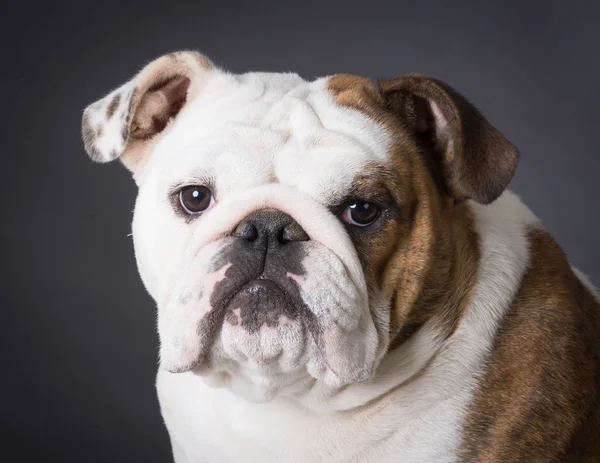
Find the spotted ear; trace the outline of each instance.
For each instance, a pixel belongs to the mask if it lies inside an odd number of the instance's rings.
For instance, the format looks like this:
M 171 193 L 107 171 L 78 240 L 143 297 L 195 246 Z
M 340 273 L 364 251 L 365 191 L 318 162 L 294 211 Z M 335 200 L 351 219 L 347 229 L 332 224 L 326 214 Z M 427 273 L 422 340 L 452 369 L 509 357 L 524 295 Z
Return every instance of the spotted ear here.
M 136 77 L 85 109 L 82 120 L 82 132 L 85 149 L 91 159 L 97 162 L 109 162 L 119 158 L 134 173 L 144 165 L 152 143 L 165 129 L 171 120 L 176 117 L 185 105 L 205 84 L 214 70 L 212 63 L 204 56 L 195 52 L 184 51 L 169 54 L 156 59 L 143 68 Z
M 482 115 L 466 98 L 449 86 L 438 80 L 420 75 L 410 75 L 380 82 L 388 107 L 435 152 L 438 171 L 441 170 L 446 189 L 456 199 L 473 199 L 483 204 L 487 204 L 495 200 L 505 189 L 514 175 L 520 156 L 518 150 L 495 128 Z

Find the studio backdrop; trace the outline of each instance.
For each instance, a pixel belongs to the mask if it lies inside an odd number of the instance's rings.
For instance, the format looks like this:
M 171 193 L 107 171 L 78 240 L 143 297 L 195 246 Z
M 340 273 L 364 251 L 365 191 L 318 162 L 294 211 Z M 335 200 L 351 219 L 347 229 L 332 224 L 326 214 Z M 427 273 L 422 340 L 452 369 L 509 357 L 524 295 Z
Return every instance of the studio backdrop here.
M 18 462 L 169 462 L 170 444 L 160 414 L 154 388 L 158 348 L 155 307 L 137 275 L 130 233 L 136 187 L 128 171 L 118 164 L 94 165 L 84 153 L 80 130 L 82 109 L 135 75 L 149 61 L 172 50 L 195 49 L 207 54 L 218 66 L 235 71 L 293 71 L 308 79 L 341 72 L 380 78 L 418 72 L 438 77 L 462 92 L 521 151 L 521 161 L 510 188 L 524 199 L 567 253 L 572 263 L 600 285 L 600 186 L 599 117 L 600 87 L 600 5 L 596 2 L 521 1 L 425 2 L 385 1 L 307 1 L 155 2 L 150 0 L 118 3 L 74 1 L 16 2 L 4 6 L 1 17 L 2 55 L 1 163 L 3 208 L 0 228 L 3 260 L 1 287 L 3 369 L 0 383 L 3 401 L 0 460 Z

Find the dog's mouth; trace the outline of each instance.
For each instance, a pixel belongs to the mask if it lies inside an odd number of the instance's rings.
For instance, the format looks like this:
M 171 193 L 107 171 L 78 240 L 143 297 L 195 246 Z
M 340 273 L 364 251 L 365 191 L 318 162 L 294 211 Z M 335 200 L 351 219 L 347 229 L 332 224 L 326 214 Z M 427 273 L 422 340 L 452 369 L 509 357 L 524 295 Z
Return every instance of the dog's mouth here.
M 213 309 L 210 316 L 215 318 L 215 325 L 226 323 L 240 327 L 252 334 L 262 328 L 271 328 L 276 327 L 280 319 L 307 322 L 314 317 L 303 300 L 296 279 L 304 275 L 305 271 L 301 263 L 305 255 L 302 244 L 289 245 L 284 255 L 272 257 L 268 252 L 264 255 L 248 251 L 243 243 L 238 242 L 225 248 L 220 252 L 216 267 L 228 265 L 222 280 L 214 286 L 210 299 L 210 305 Z
M 198 334 L 203 346 L 196 361 L 192 367 L 196 371 L 210 371 L 226 359 L 239 363 L 271 364 L 274 357 L 283 356 L 287 350 L 294 352 L 294 358 L 306 347 L 309 335 L 316 343 L 320 339 L 318 324 L 314 313 L 310 311 L 302 297 L 297 279 L 301 270 L 298 265 L 292 267 L 280 265 L 282 262 L 258 262 L 252 259 L 241 261 L 235 255 L 229 254 L 228 258 L 221 259 L 220 269 L 224 270 L 223 277 L 213 288 L 210 294 L 208 303 L 210 308 L 201 322 Z
M 292 296 L 273 280 L 263 276 L 248 281 L 231 299 L 226 308 L 224 322 L 236 326 L 240 326 L 250 333 L 257 332 L 261 327 L 274 328 L 281 323 L 298 320 L 307 312 L 300 301 L 294 301 Z
M 240 281 L 240 275 L 232 269 L 232 275 L 228 278 L 229 271 L 225 274 L 226 278 L 215 288 L 211 305 L 217 309 L 213 315 L 221 320 L 219 324 L 228 324 L 239 327 L 249 333 L 255 333 L 262 329 L 276 328 L 282 323 L 296 322 L 304 324 L 309 330 L 317 325 L 313 314 L 308 308 L 302 298 L 297 283 L 294 279 L 294 275 L 286 274 L 285 270 L 277 267 L 271 267 L 263 270 L 259 276 L 247 278 Z
M 374 364 L 372 351 L 377 347 L 377 339 L 364 296 L 349 277 L 343 264 L 320 244 L 309 242 L 291 246 L 285 255 L 263 255 L 243 253 L 237 246 L 224 246 L 210 258 L 204 259 L 204 269 L 189 275 L 202 275 L 191 280 L 182 279 L 172 294 L 197 294 L 195 298 L 174 297 L 159 319 L 161 334 L 161 365 L 172 373 L 191 371 L 206 378 L 228 377 L 227 381 L 244 381 L 273 390 L 285 383 L 303 378 L 317 378 L 336 385 L 361 380 L 368 377 Z

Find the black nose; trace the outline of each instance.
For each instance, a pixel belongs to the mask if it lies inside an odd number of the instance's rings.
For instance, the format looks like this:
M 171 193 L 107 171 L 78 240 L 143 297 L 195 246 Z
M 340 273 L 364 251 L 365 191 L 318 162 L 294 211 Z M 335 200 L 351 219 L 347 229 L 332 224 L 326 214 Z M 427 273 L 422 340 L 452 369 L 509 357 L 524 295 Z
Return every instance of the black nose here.
M 292 242 L 305 241 L 309 240 L 310 238 L 300 225 L 290 216 L 281 211 L 272 209 L 266 209 L 254 212 L 245 218 L 236 228 L 233 233 L 235 237 L 273 249 L 287 244 Z

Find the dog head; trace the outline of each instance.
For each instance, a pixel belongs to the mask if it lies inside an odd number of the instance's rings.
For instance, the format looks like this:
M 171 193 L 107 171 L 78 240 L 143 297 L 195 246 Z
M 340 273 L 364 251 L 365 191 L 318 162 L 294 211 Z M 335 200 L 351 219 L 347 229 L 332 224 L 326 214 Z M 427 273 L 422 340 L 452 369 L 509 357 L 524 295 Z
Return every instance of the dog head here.
M 262 73 L 230 74 L 214 66 L 206 57 L 191 51 L 165 55 L 146 66 L 136 77 L 86 109 L 83 116 L 83 139 L 90 158 L 101 163 L 120 159 L 133 174 L 139 190 L 134 213 L 133 234 L 136 257 L 143 282 L 157 304 L 161 367 L 173 372 L 192 371 L 217 384 L 228 385 L 243 394 L 263 400 L 315 381 L 336 387 L 370 379 L 385 353 L 430 321 L 449 331 L 453 327 L 448 307 L 467 295 L 455 289 L 457 274 L 468 267 L 456 262 L 456 216 L 468 221 L 468 214 L 458 212 L 467 199 L 487 204 L 502 194 L 518 164 L 518 152 L 467 100 L 442 82 L 422 76 L 411 76 L 378 82 L 356 76 L 338 75 L 307 82 L 294 74 Z M 473 275 L 463 274 L 461 287 Z

